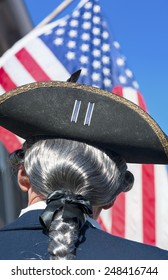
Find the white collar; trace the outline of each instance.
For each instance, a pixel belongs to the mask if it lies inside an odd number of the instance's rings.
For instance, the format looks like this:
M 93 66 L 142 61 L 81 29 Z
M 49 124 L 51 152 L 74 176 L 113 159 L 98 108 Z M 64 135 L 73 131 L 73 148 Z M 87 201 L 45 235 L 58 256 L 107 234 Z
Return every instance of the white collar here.
M 42 200 L 44 201 L 40 201 L 33 204 L 29 206 L 28 206 L 25 208 L 21 210 L 19 217 L 21 216 L 27 212 L 33 210 L 41 209 L 45 209 L 46 207 L 46 200 Z
M 21 210 L 19 217 L 26 213 L 27 212 L 33 210 L 41 209 L 45 209 L 46 207 L 46 200 L 42 200 L 44 201 L 40 201 L 33 204 Z M 101 229 L 100 225 L 99 224 L 96 220 L 93 219 L 88 216 L 86 217 L 87 221 L 91 223 L 93 227 L 100 229 Z

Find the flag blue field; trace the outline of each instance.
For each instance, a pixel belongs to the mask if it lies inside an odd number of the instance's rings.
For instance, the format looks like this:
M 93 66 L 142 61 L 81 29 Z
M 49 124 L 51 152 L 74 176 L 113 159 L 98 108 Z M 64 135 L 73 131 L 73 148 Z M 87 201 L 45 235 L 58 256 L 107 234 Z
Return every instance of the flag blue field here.
M 168 46 L 167 28 L 168 24 L 168 1 L 164 0 L 146 1 L 144 0 L 140 1 L 124 0 L 112 1 L 99 0 L 102 9 L 102 13 L 106 18 L 113 36 L 120 42 L 122 50 L 128 60 L 129 65 L 133 71 L 147 104 L 150 113 L 162 127 L 164 131 L 168 134 L 167 110 L 168 98 L 167 68 L 168 54 L 167 50 Z M 25 3 L 35 27 L 38 24 L 62 2 L 61 0 L 51 0 L 47 3 L 46 0 L 24 0 Z M 69 15 L 80 0 L 75 0 L 56 18 L 59 18 L 69 13 Z

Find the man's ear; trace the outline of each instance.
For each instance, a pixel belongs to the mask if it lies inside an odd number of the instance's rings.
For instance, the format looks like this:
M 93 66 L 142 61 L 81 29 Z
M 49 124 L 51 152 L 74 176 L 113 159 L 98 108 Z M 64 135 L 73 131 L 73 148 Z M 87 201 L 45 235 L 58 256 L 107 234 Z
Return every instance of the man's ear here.
M 23 166 L 20 166 L 18 172 L 18 183 L 20 187 L 23 192 L 28 192 L 31 186 L 31 185 L 30 181 L 27 175 Z

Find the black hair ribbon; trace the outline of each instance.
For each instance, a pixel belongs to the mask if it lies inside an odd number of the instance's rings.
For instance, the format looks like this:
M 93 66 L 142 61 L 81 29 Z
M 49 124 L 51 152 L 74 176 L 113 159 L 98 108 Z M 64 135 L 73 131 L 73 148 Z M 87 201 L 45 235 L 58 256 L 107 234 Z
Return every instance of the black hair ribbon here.
M 63 209 L 62 216 L 63 220 L 70 219 L 77 219 L 77 221 L 80 227 L 81 228 L 85 222 L 85 214 L 92 216 L 92 208 L 90 202 L 86 200 L 85 199 L 82 195 L 74 194 L 70 192 L 62 190 L 58 190 L 60 191 L 55 191 L 48 196 L 47 202 L 47 206 L 44 211 L 40 216 L 40 222 L 43 227 L 43 228 L 48 230 L 54 217 L 54 216 L 59 210 Z

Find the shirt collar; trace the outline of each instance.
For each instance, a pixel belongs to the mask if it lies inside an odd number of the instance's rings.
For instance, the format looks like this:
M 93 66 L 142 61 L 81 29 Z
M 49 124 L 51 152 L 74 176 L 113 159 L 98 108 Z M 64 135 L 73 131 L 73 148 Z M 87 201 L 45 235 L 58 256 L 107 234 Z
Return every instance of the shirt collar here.
M 41 209 L 45 209 L 46 207 L 46 201 L 44 200 L 42 201 L 40 201 L 33 204 L 29 206 L 28 206 L 25 208 L 21 210 L 19 217 L 26 213 L 27 212 L 33 210 Z

